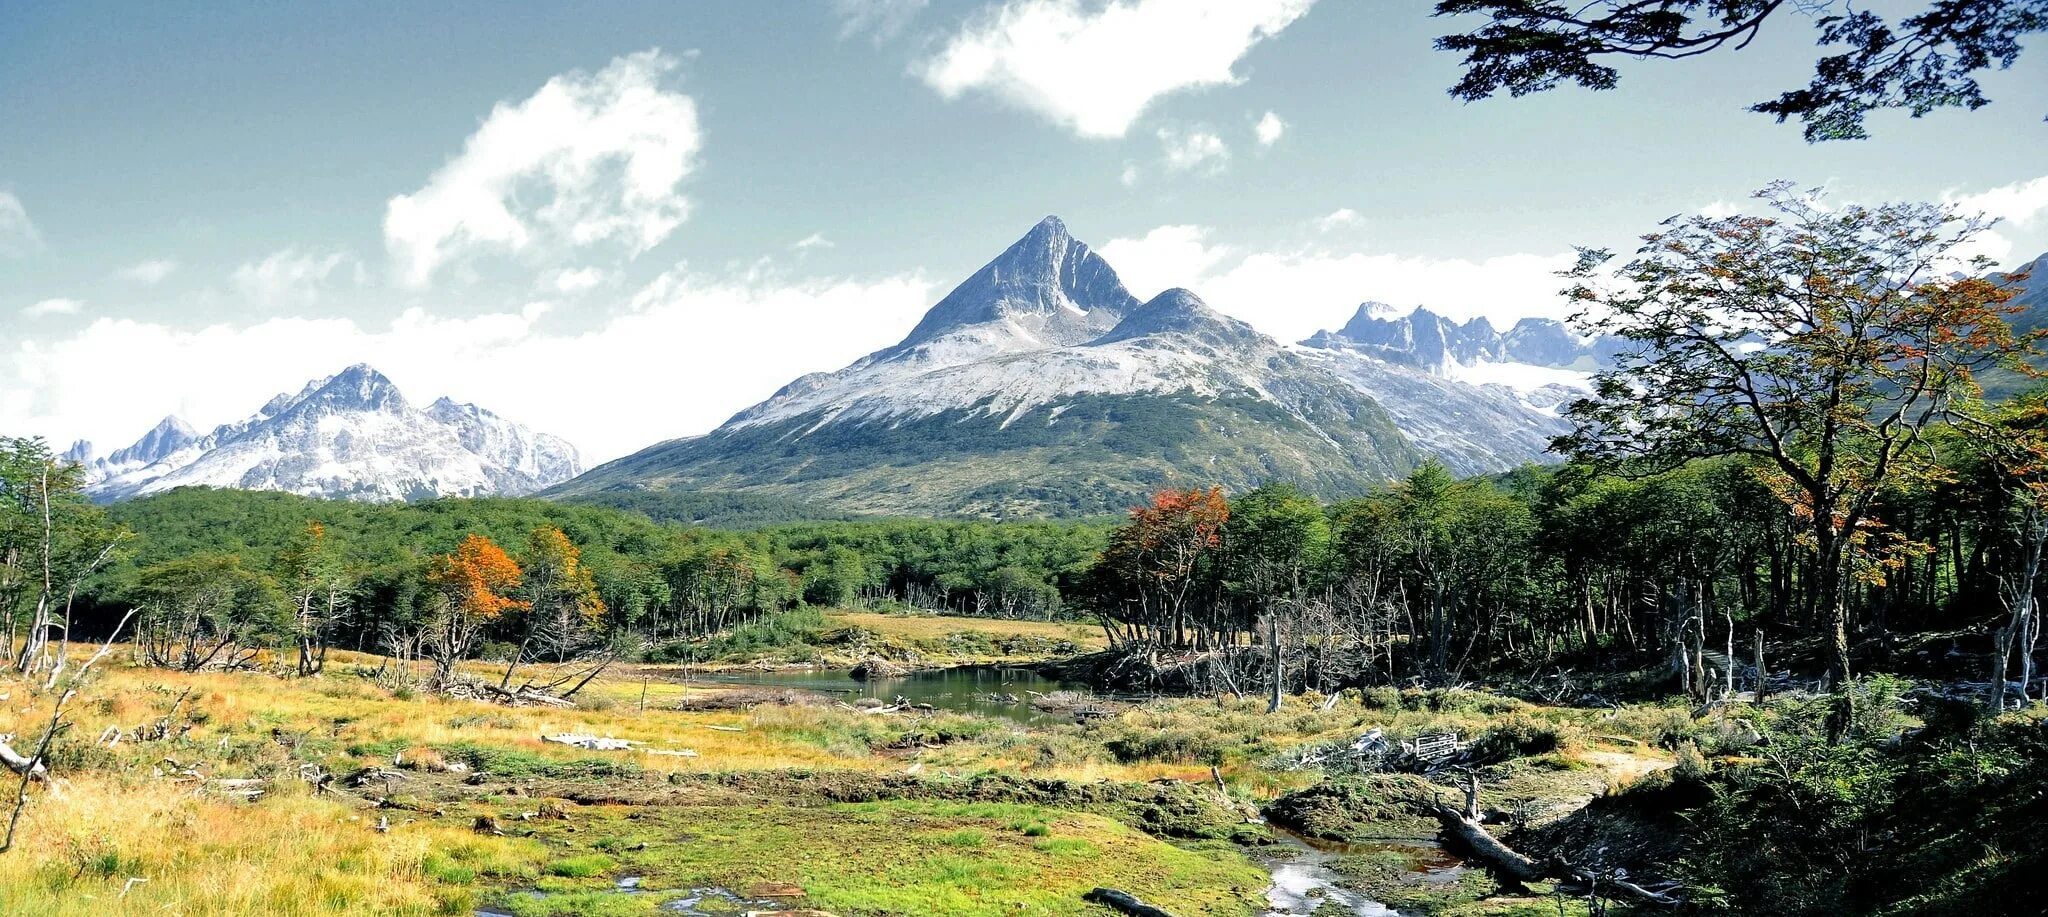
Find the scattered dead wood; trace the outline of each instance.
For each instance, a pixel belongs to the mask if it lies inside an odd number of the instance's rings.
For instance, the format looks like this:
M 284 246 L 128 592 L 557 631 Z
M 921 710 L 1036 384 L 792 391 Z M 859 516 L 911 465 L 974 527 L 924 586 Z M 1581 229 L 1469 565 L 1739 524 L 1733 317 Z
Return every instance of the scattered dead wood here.
M 531 686 L 522 686 L 516 689 L 508 689 L 480 682 L 468 681 L 456 681 L 444 687 L 441 692 L 452 697 L 464 698 L 516 707 L 534 705 L 570 709 L 575 708 L 575 701 L 547 693 Z
M 1082 896 L 1084 901 L 1106 907 L 1131 917 L 1175 917 L 1170 912 L 1145 902 L 1135 896 L 1120 890 L 1103 887 L 1097 887 Z
M 1617 889 L 1642 902 L 1668 906 L 1682 903 L 1674 894 L 1676 883 L 1658 883 L 1662 888 L 1656 889 L 1629 881 L 1621 875 L 1602 875 L 1555 858 L 1541 863 L 1513 849 L 1493 836 L 1477 818 L 1452 806 L 1437 803 L 1432 807 L 1446 834 L 1460 847 L 1505 878 L 1520 883 L 1554 880 L 1569 883 L 1582 888 L 1595 889 L 1605 886 Z

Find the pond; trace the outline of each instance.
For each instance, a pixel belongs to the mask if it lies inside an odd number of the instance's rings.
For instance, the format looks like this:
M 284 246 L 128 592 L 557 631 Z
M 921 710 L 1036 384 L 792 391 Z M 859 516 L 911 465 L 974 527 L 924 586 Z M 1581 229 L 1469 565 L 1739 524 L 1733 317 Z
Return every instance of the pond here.
M 844 670 L 728 672 L 695 676 L 696 680 L 714 683 L 794 688 L 842 695 L 850 701 L 865 697 L 893 704 L 900 698 L 913 704 L 930 704 L 934 709 L 1004 718 L 1027 725 L 1070 720 L 1067 712 L 1043 712 L 1029 705 L 1032 695 L 1076 688 L 1027 669 L 989 666 L 967 666 L 912 673 L 904 676 L 864 681 L 855 680 Z

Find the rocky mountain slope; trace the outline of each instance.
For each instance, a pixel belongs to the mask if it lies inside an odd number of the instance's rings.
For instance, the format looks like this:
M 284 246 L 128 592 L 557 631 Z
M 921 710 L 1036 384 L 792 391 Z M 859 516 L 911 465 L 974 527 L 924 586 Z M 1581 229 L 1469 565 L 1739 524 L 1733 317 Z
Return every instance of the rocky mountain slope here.
M 1464 472 L 1497 470 L 1538 458 L 1561 425 L 1538 395 L 1439 374 L 1379 343 L 1358 342 L 1333 331 L 1301 345 L 1283 345 L 1177 289 L 1138 303 L 1105 261 L 1049 217 L 934 306 L 904 340 L 835 372 L 805 375 L 707 435 L 665 442 L 605 465 L 549 493 L 568 496 L 626 490 L 740 491 L 804 499 L 858 511 L 1024 515 L 1114 512 L 1160 487 L 1218 484 L 1240 489 L 1271 480 L 1291 481 L 1328 497 L 1355 494 L 1404 473 L 1429 454 Z
M 89 443 L 76 443 L 65 456 L 85 466 L 89 493 L 102 500 L 117 500 L 190 485 L 285 491 L 305 495 L 373 501 L 421 499 L 433 496 L 523 495 L 574 477 L 581 470 L 575 448 L 558 438 L 533 432 L 483 409 L 441 398 L 423 409 L 413 407 L 385 375 L 360 364 L 311 383 L 297 394 L 280 394 L 248 418 L 199 435 L 177 417 L 167 418 L 133 445 L 98 459 Z

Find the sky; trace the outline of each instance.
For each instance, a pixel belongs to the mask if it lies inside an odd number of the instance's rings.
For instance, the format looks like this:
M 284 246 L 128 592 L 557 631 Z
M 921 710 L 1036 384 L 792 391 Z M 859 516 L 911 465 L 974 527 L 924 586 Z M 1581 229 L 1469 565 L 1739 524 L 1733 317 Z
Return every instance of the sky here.
M 361 361 L 380 368 L 420 405 L 444 394 L 571 440 L 590 464 L 714 426 L 803 373 L 832 370 L 901 338 L 927 307 L 1049 213 L 1105 255 L 1139 297 L 1179 285 L 1283 341 L 1341 325 L 1364 300 L 1494 320 L 1567 315 L 1556 274 L 1579 244 L 1623 250 L 1672 214 L 1741 212 L 1755 189 L 1783 177 L 1846 201 L 1949 200 L 2004 220 L 1977 248 L 2008 267 L 2048 250 L 2048 49 L 1982 79 L 1994 104 L 1980 111 L 1873 115 L 1871 140 L 1817 144 L 1745 106 L 1806 83 L 1816 54 L 1812 22 L 1791 14 L 1747 49 L 1677 63 L 1623 64 L 1620 87 L 1461 103 L 1447 96 L 1459 61 L 1429 45 L 1459 22 L 1430 19 L 1425 0 L 762 0 L 754 3 L 568 2 L 493 8 L 471 4 L 78 3 L 0 5 L 0 433 L 120 448 L 169 413 L 204 429 L 250 415 L 272 396 Z

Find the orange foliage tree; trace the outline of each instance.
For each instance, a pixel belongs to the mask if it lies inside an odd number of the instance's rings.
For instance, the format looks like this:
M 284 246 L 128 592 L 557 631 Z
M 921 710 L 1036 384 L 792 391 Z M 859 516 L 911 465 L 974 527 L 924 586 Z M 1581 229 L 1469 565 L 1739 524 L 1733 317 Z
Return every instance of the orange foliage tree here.
M 1201 575 L 1222 545 L 1222 535 L 1231 510 L 1221 487 L 1160 490 L 1147 504 L 1130 509 L 1130 521 L 1112 533 L 1101 563 L 1096 564 L 1097 590 L 1109 617 L 1124 625 L 1125 633 L 1110 632 L 1112 637 L 1184 648 L 1189 645 L 1189 618 L 1198 587 L 1208 579 Z
M 511 611 L 527 607 L 527 603 L 509 595 L 523 582 L 520 566 L 501 548 L 484 536 L 472 533 L 463 540 L 454 552 L 436 557 L 429 566 L 427 581 L 436 592 L 440 604 L 429 631 L 429 644 L 435 655 L 437 683 L 444 685 L 451 679 L 455 663 L 469 654 L 485 629 Z

